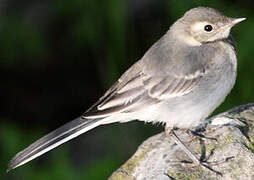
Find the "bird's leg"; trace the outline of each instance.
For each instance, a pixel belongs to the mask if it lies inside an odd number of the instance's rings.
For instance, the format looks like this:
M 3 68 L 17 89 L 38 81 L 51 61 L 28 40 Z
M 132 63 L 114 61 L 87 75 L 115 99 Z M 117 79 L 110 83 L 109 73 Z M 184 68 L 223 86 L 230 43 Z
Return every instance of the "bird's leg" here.
M 200 166 L 213 172 L 219 175 L 223 175 L 219 172 L 214 170 L 207 165 L 219 164 L 223 162 L 214 162 L 210 163 L 208 162 L 202 161 L 194 155 L 194 153 L 182 142 L 176 134 L 175 135 L 174 129 L 170 128 L 171 129 L 167 128 L 166 129 L 165 128 L 166 132 L 166 133 L 172 135 L 173 138 L 176 144 L 180 146 L 180 147 L 193 161 L 196 165 L 200 165 Z M 222 161 L 225 162 L 225 160 Z
M 200 164 L 200 161 L 192 152 L 179 138 L 175 133 L 173 129 L 172 128 L 169 132 L 169 134 L 171 134 L 176 144 L 179 145 L 182 150 L 192 159 L 195 164 Z

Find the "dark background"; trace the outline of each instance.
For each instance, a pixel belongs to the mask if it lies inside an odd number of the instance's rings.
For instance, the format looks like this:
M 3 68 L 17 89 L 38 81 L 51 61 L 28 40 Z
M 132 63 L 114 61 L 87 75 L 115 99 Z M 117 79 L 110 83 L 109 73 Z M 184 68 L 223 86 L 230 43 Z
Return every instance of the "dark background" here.
M 222 106 L 216 110 L 216 113 L 224 111 L 238 105 L 254 101 L 254 46 L 254 15 L 253 11 L 254 5 L 253 0 L 214 1 L 204 0 L 89 0 L 0 0 L 0 7 L 0 113 L 0 179 L 34 180 L 59 179 L 63 180 L 76 179 L 105 179 L 134 153 L 139 144 L 147 138 L 163 130 L 159 124 L 154 126 L 140 122 L 132 122 L 124 124 L 115 124 L 99 127 L 73 140 L 25 165 L 14 170 L 7 174 L 5 172 L 9 160 L 18 152 L 42 136 L 54 129 L 80 115 L 102 95 L 125 70 L 141 57 L 152 44 L 167 31 L 171 24 L 186 11 L 197 6 L 208 6 L 216 8 L 232 17 L 247 17 L 246 21 L 233 28 L 232 33 L 238 43 L 239 55 L 238 77 L 235 87 Z

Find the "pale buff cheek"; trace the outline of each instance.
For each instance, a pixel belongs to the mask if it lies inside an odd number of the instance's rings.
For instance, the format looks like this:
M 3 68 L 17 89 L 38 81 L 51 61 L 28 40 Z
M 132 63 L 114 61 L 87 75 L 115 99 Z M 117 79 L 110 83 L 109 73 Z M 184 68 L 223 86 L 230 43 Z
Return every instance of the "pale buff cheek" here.
M 209 24 L 211 24 L 205 21 L 203 22 L 198 22 L 194 23 L 191 27 L 191 31 L 194 32 L 199 32 L 204 30 L 205 25 Z
M 212 24 L 210 23 L 205 21 L 203 22 L 197 22 L 193 24 L 190 28 L 191 28 L 191 34 L 195 40 L 196 39 L 198 42 L 209 41 L 210 36 L 211 38 L 211 33 L 207 32 L 209 33 L 205 33 L 204 31 L 204 27 L 208 24 Z
M 202 32 L 204 28 L 205 25 L 210 24 L 207 22 L 197 22 L 193 24 L 190 28 L 190 35 L 186 35 L 184 38 L 185 41 L 188 42 L 189 45 L 195 46 L 199 46 L 201 45 L 200 41 L 201 42 L 205 39 L 207 38 L 205 37 L 201 37 L 200 34 L 201 36 L 200 32 Z

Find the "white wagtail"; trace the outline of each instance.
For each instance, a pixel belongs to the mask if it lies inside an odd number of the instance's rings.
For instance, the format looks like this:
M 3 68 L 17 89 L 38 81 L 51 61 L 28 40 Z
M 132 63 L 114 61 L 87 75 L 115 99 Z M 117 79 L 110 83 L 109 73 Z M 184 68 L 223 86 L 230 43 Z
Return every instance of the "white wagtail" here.
M 171 26 L 167 33 L 156 42 L 145 54 L 141 59 L 128 69 L 112 87 L 89 109 L 81 116 L 57 129 L 38 140 L 19 153 L 10 161 L 8 170 L 18 167 L 71 139 L 100 125 L 118 122 L 126 122 L 134 120 L 138 120 L 148 122 L 157 122 L 164 123 L 166 130 L 171 132 L 174 136 L 177 143 L 195 162 L 199 161 L 177 137 L 172 130 L 174 128 L 192 128 L 198 126 L 207 117 L 221 104 L 234 85 L 236 79 L 237 63 L 236 45 L 230 33 L 231 28 L 236 24 L 246 19 L 244 18 L 231 18 L 226 16 L 214 9 L 206 7 L 199 7 L 191 9 L 187 12 Z

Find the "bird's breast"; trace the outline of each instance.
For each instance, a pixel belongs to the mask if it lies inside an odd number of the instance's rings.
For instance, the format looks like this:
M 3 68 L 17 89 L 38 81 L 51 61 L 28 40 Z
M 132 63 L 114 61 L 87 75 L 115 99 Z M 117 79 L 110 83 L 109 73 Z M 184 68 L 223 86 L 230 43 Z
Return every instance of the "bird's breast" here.
M 168 101 L 167 104 L 168 108 L 167 115 L 166 113 L 164 121 L 166 121 L 167 126 L 172 127 L 187 128 L 194 127 L 198 125 L 206 118 L 222 103 L 233 87 L 235 83 L 236 78 L 236 74 L 237 60 L 236 53 L 234 49 L 230 44 L 219 42 L 218 46 L 221 46 L 220 51 L 216 55 L 216 57 L 210 67 L 209 71 L 202 78 L 195 88 L 189 93 L 181 97 L 177 97 Z

